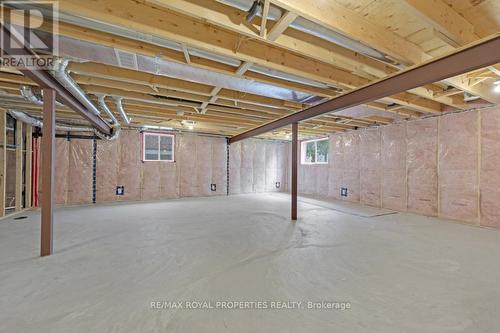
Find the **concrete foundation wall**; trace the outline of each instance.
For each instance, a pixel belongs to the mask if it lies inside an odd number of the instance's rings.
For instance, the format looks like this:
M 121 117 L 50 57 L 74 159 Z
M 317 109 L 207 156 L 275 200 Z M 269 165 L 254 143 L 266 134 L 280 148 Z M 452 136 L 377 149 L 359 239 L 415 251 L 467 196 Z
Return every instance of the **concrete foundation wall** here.
M 141 133 L 137 131 L 127 130 L 122 132 L 119 138 L 114 141 L 98 140 L 96 154 L 96 202 L 150 200 L 194 196 L 201 196 L 222 195 L 226 194 L 226 139 L 189 134 L 176 134 L 175 139 L 175 162 L 142 161 L 142 146 Z M 58 137 L 57 142 L 56 187 L 56 203 L 61 204 L 87 204 L 92 203 L 93 151 L 92 140 L 73 139 L 69 141 Z M 116 186 L 124 186 L 125 192 L 123 196 L 116 195 Z M 216 191 L 211 191 L 211 184 L 216 184 Z
M 299 193 L 319 196 L 323 196 L 401 211 L 406 211 L 418 214 L 452 219 L 472 224 L 500 227 L 500 174 L 497 169 L 500 164 L 500 107 L 411 121 L 370 129 L 334 134 L 330 136 L 330 152 L 328 165 L 299 165 Z M 348 197 L 340 197 L 341 187 L 347 187 Z M 326 191 L 323 184 L 328 184 Z
M 248 139 L 230 145 L 229 163 L 230 169 L 230 194 L 252 193 L 282 191 L 286 191 L 288 187 L 289 152 L 290 146 L 289 144 L 277 141 L 254 139 Z M 276 186 L 279 182 L 279 188 Z

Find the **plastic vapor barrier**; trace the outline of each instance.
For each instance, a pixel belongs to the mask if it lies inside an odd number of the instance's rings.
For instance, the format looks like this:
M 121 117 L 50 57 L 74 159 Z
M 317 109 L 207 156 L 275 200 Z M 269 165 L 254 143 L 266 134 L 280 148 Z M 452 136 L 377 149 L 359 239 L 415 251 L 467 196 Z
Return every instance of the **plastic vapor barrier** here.
M 381 206 L 381 132 L 379 127 L 375 129 L 368 129 L 360 132 L 360 202 L 367 205 L 379 207 Z
M 425 215 L 436 216 L 438 211 L 437 170 L 437 151 L 438 129 L 438 118 L 430 118 L 421 120 L 407 122 L 407 165 L 408 199 L 407 206 L 409 212 Z
M 353 202 L 359 202 L 360 198 L 360 166 L 361 168 L 360 159 L 360 141 L 359 132 L 349 132 L 344 135 L 343 142 L 343 158 L 344 168 L 342 171 L 342 179 L 341 188 L 347 188 L 347 196 L 343 197 L 343 200 Z M 340 194 L 340 189 L 337 190 Z
M 464 113 L 447 115 L 442 117 L 439 123 L 439 194 L 440 216 L 447 218 L 469 222 L 478 222 L 479 197 L 478 190 L 478 117 L 479 113 L 475 112 Z
M 276 141 L 255 139 L 248 139 L 230 145 L 230 194 L 251 193 L 267 192 L 276 191 L 286 191 L 288 184 L 288 164 L 290 144 Z
M 381 128 L 382 134 L 381 159 L 382 170 L 381 173 L 382 178 L 381 183 L 382 203 L 381 207 L 401 211 L 406 211 L 406 123 L 392 125 Z
M 481 193 L 480 191 L 481 204 L 480 208 L 481 214 L 481 225 L 490 226 L 500 228 L 500 172 L 498 171 L 500 164 L 500 107 L 481 111 L 481 148 L 480 155 L 481 159 L 480 176 L 480 183 Z

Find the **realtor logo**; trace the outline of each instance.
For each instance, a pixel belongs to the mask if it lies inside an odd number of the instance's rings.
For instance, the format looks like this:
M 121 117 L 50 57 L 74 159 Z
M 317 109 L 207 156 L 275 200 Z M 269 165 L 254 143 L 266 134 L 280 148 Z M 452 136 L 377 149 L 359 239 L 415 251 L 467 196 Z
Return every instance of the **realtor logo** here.
M 58 35 L 58 5 L 57 1 L 35 1 L 1 1 L 0 6 L 0 18 L 2 27 L 0 44 L 1 46 L 1 66 L 18 68 L 39 69 L 51 69 L 59 50 Z

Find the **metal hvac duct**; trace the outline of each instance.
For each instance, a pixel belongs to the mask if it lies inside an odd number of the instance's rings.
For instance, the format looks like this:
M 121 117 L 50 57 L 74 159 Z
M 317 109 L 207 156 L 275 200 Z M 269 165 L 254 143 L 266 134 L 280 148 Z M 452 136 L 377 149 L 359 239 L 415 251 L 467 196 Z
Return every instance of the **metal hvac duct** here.
M 28 86 L 22 85 L 20 88 L 20 92 L 22 97 L 28 101 L 34 104 L 43 105 L 43 101 L 42 96 L 36 95 L 35 94 L 30 86 Z
M 323 27 L 313 22 L 301 17 L 296 18 L 289 26 L 295 29 L 315 36 L 326 40 L 356 52 L 393 64 L 384 54 L 366 45 L 334 31 Z M 254 2 L 250 0 L 216 0 L 219 2 L 239 9 L 248 13 L 253 6 Z M 269 9 L 268 18 L 270 20 L 277 21 L 283 14 L 281 9 L 273 5 L 271 5 Z M 261 15 L 260 11 L 256 10 L 256 15 Z
M 113 128 L 113 134 L 110 136 L 104 134 L 95 129 L 87 127 L 80 127 L 61 125 L 56 125 L 56 130 L 70 132 L 74 131 L 79 132 L 93 132 L 97 136 L 103 139 L 109 140 L 113 140 L 119 137 L 121 130 L 120 126 L 117 120 L 107 106 L 104 100 L 104 96 L 102 96 L 102 102 L 101 106 L 106 113 L 110 116 L 111 120 L 111 124 Z M 43 99 L 41 95 L 37 94 L 33 91 L 31 87 L 27 86 L 21 86 L 20 89 L 21 95 L 27 100 L 35 104 L 39 105 L 43 105 Z M 35 118 L 29 116 L 22 112 L 13 110 L 9 110 L 9 113 L 15 118 L 21 121 L 33 125 L 31 126 L 41 127 L 43 126 L 43 122 Z M 99 96 L 99 100 L 101 103 L 101 96 Z M 59 102 L 58 105 L 62 105 Z
M 130 124 L 131 119 L 128 117 L 123 108 L 122 101 L 122 97 L 114 97 L 117 109 L 125 123 L 128 125 Z
M 88 110 L 96 115 L 100 115 L 100 112 L 96 106 L 92 102 L 85 93 L 78 85 L 69 75 L 67 71 L 67 68 L 69 61 L 68 59 L 60 59 L 56 61 L 53 72 L 54 77 L 78 100 L 85 106 Z
M 107 105 L 105 99 L 106 96 L 104 95 L 98 95 L 98 100 L 100 108 L 110 117 L 113 126 L 119 124 L 118 121 Z
M 31 86 L 24 85 L 20 85 L 20 92 L 22 97 L 28 101 L 38 105 L 43 105 L 43 89 L 39 92 L 35 92 Z M 60 106 L 64 105 L 57 101 L 56 100 L 56 105 Z
M 113 140 L 119 137 L 121 130 L 119 126 L 114 127 L 113 133 L 111 136 L 105 135 L 97 130 L 93 128 L 89 127 L 77 126 L 70 126 L 66 125 L 56 124 L 56 130 L 68 132 L 84 132 L 93 133 L 97 136 L 102 139 L 109 140 Z M 31 125 L 35 127 L 43 128 L 43 122 L 40 120 L 32 117 L 23 112 L 10 109 L 8 111 L 11 116 L 20 121 Z
M 24 113 L 24 112 L 12 110 L 8 110 L 9 114 L 11 114 L 15 119 L 33 126 L 43 128 L 43 122 Z M 94 129 L 89 127 L 71 126 L 56 124 L 56 130 L 66 131 L 89 132 L 94 132 Z

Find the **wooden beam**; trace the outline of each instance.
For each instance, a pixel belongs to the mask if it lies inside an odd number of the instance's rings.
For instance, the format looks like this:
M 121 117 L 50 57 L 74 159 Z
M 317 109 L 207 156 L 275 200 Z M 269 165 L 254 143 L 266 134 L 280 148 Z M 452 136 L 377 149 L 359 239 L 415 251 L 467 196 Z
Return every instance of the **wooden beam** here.
M 402 38 L 395 33 L 369 22 L 363 18 L 361 14 L 354 12 L 333 1 L 321 2 L 317 2 L 314 0 L 270 0 L 275 4 L 326 27 L 345 34 L 370 46 L 385 53 L 407 65 L 418 64 L 424 61 L 433 58 L 416 45 Z M 480 96 L 484 99 L 492 103 L 499 103 L 500 97 L 492 92 L 491 88 L 485 85 L 478 85 L 471 87 L 465 79 L 459 77 L 446 80 L 445 82 L 462 90 Z M 412 0 L 417 4 L 423 6 L 427 6 L 430 1 L 426 1 Z M 472 38 L 471 32 L 463 34 L 468 37 L 461 37 L 470 42 Z M 445 19 L 435 18 L 436 14 L 432 14 L 436 22 L 441 21 L 444 26 Z M 457 35 L 456 27 L 450 27 L 447 22 L 448 29 Z M 433 9 L 431 5 L 429 10 Z
M 469 109 L 469 105 L 465 102 L 458 96 L 451 96 L 454 94 L 446 94 L 442 88 L 434 84 L 429 84 L 431 85 L 427 85 L 408 90 L 408 92 L 421 97 L 438 102 L 445 105 L 451 106 L 451 107 L 463 110 Z
M 41 212 L 41 246 L 40 255 L 45 257 L 53 253 L 53 216 L 55 197 L 55 134 L 56 130 L 55 125 L 55 104 L 56 92 L 51 89 L 43 89 L 44 98 L 43 111 L 43 120 L 44 124 L 43 129 L 42 145 L 41 149 L 42 153 L 41 179 L 42 185 Z
M 182 44 L 182 49 L 185 59 L 186 63 L 189 64 L 191 63 L 190 55 L 188 51 L 187 46 L 184 44 Z
M 355 87 L 366 83 L 365 79 L 359 78 L 346 71 L 321 62 L 303 58 L 299 55 L 291 53 L 284 54 L 282 50 L 259 39 L 248 39 L 234 33 L 169 11 L 151 7 L 139 2 L 130 0 L 94 0 L 90 3 L 77 0 L 66 0 L 60 3 L 60 11 L 136 30 L 140 32 L 152 34 L 156 36 L 195 47 L 199 49 L 250 62 L 281 71 L 319 81 L 327 82 L 332 85 L 344 87 Z
M 289 11 L 297 14 L 320 25 L 341 33 L 372 47 L 384 53 L 389 55 L 404 64 L 413 63 L 419 63 L 430 58 L 416 45 L 408 41 L 396 34 L 382 27 L 367 20 L 360 14 L 350 10 L 334 1 L 296 0 L 271 0 L 271 2 Z
M 473 42 L 479 38 L 474 31 L 474 26 L 452 8 L 441 0 L 405 0 L 405 3 L 409 5 L 408 7 L 422 19 L 428 23 L 445 36 L 460 46 Z
M 252 65 L 252 63 L 248 62 L 245 62 L 238 67 L 237 71 L 236 69 L 235 75 L 240 76 L 244 74 Z
M 19 212 L 22 208 L 23 177 L 23 134 L 22 136 L 23 123 L 18 120 L 16 121 L 15 138 L 16 147 L 15 154 L 16 163 L 15 178 L 15 210 Z
M 435 97 L 439 97 L 437 98 L 444 96 L 451 96 L 462 93 L 461 89 L 453 88 L 451 89 L 444 90 L 434 93 Z
M 391 103 L 395 103 L 400 104 L 412 109 L 423 112 L 432 113 L 442 113 L 442 106 L 440 103 L 430 100 L 422 98 L 406 92 L 401 93 L 397 94 L 385 98 L 382 100 L 387 100 L 391 102 Z
M 282 16 L 272 27 L 267 35 L 267 39 L 273 41 L 277 39 L 288 27 L 298 16 L 297 14 L 287 11 Z
M 230 138 L 230 143 L 232 143 L 286 126 L 292 123 L 316 117 L 325 113 L 329 113 L 366 103 L 413 88 L 455 76 L 464 72 L 468 72 L 500 62 L 500 34 L 476 43 L 439 58 L 424 63 L 357 89 L 326 102 L 317 105 L 302 111 L 297 112 Z
M 263 6 L 262 17 L 260 28 L 260 34 L 259 32 L 260 37 L 267 38 L 266 36 L 267 34 L 267 21 L 269 12 L 270 4 L 270 0 L 264 0 Z
M 291 172 L 291 218 L 293 221 L 297 220 L 297 205 L 298 183 L 298 126 L 298 122 L 292 122 L 292 141 Z
M 386 75 L 385 71 L 389 66 L 361 54 L 334 44 L 314 36 L 292 29 L 288 29 L 275 40 L 262 40 L 290 51 L 295 52 L 311 59 L 317 60 L 354 72 L 379 73 L 376 75 Z M 252 25 L 247 24 L 244 19 L 246 13 L 236 8 L 211 0 L 198 0 L 194 1 L 178 0 L 152 0 L 155 4 L 169 9 L 230 30 L 237 33 L 250 38 L 255 38 L 255 31 Z
M 5 216 L 5 207 L 6 185 L 6 123 L 7 115 L 6 110 L 0 108 L 0 217 Z
M 250 72 L 244 77 L 266 83 L 276 85 L 291 89 L 305 92 L 322 96 L 332 97 L 336 95 L 334 92 L 328 92 L 324 89 L 314 87 L 310 87 L 292 82 L 268 77 L 258 73 Z M 364 59 L 362 55 L 348 50 L 341 50 L 346 54 L 342 56 L 344 60 L 349 60 L 348 62 L 355 64 L 353 70 L 357 71 L 377 67 L 375 70 L 380 75 L 388 71 L 392 71 L 395 69 L 390 69 L 388 65 L 379 64 L 375 61 L 368 58 Z M 214 17 L 213 12 L 207 10 L 203 11 L 203 7 L 197 6 L 191 2 L 186 8 L 185 1 L 179 0 L 173 1 L 160 1 L 164 7 L 178 9 L 182 7 L 187 14 L 187 8 L 196 8 L 197 10 L 190 13 L 199 13 L 198 14 L 207 12 L 207 21 L 209 18 L 220 19 L 220 16 Z M 120 42 L 123 38 L 115 36 L 113 37 L 104 37 L 100 42 L 107 41 L 106 44 L 114 47 L 124 48 L 129 48 L 134 42 Z M 87 38 L 89 35 L 94 36 L 96 32 L 89 33 L 89 29 L 85 29 L 83 37 L 77 37 L 83 35 L 74 27 L 61 28 L 63 33 L 67 33 L 74 38 Z M 346 80 L 343 80 L 341 84 L 353 84 L 357 85 L 366 84 L 368 80 L 346 73 Z M 314 59 L 321 59 L 316 56 L 323 53 L 318 50 L 313 50 L 309 47 L 304 47 L 305 54 Z M 335 57 L 326 54 L 322 61 L 335 64 Z M 148 53 L 148 49 L 154 46 L 140 46 L 140 50 L 136 48 L 135 52 Z M 172 53 L 172 50 L 166 50 L 161 52 L 158 50 L 153 53 L 149 52 L 155 55 L 161 53 L 163 57 L 165 54 Z M 331 44 L 327 46 L 325 45 L 323 50 L 330 52 L 330 49 L 335 49 L 337 46 Z M 199 61 L 206 62 L 209 60 L 198 59 L 194 62 L 191 56 L 191 64 L 200 65 Z M 292 47 L 301 41 L 296 38 L 288 44 Z M 308 76 L 315 72 L 325 72 L 318 70 L 308 71 Z M 96 37 L 91 37 L 89 41 L 96 42 Z M 422 96 L 426 98 L 432 98 L 428 94 Z M 330 76 L 330 78 L 334 77 L 338 78 L 338 75 Z M 215 64 L 211 62 L 212 70 Z M 97 33 L 103 36 L 105 33 Z M 175 56 L 172 59 L 177 61 Z M 281 70 L 290 71 L 282 68 Z M 353 80 L 358 82 L 350 82 Z M 235 38 L 235 43 L 238 41 Z M 368 66 L 366 63 L 371 63 Z M 365 63 L 358 63 L 361 61 Z M 331 82 L 326 82 L 331 84 Z
M 444 80 L 449 84 L 454 87 L 467 92 L 473 95 L 479 96 L 488 101 L 489 102 L 496 104 L 500 103 L 500 94 L 494 92 L 492 85 L 482 84 L 473 85 L 469 80 L 466 75 L 460 75 Z
M 389 73 L 393 72 L 395 68 L 333 44 L 316 37 L 291 29 L 284 35 L 280 35 L 275 44 L 290 51 L 299 53 L 307 57 L 346 69 L 356 73 L 364 72 L 377 77 L 382 77 Z M 151 0 L 147 2 L 166 8 L 174 10 L 223 27 L 239 33 L 253 37 L 255 32 L 242 22 L 243 12 L 229 6 L 207 0 L 198 0 L 194 2 L 182 0 Z M 171 50 L 154 45 L 149 45 L 131 40 L 126 41 L 123 37 L 115 36 L 85 28 L 81 28 L 62 22 L 60 26 L 60 33 L 75 38 L 80 38 L 92 42 L 104 43 L 109 46 L 123 49 L 133 52 L 155 56 L 159 54 L 177 62 L 184 58 L 182 51 L 179 56 L 173 54 L 178 51 Z M 250 79 L 327 97 L 334 97 L 336 93 L 329 93 L 324 90 L 278 79 L 268 77 L 252 72 L 245 75 Z M 434 99 L 431 94 L 426 93 L 425 89 L 419 91 L 416 87 L 416 94 L 425 98 Z M 445 97 L 438 101 L 454 107 L 461 108 L 460 106 L 449 104 L 454 101 Z M 196 59 L 205 63 L 211 61 L 204 59 Z M 206 65 L 214 69 L 215 64 Z M 195 61 L 194 65 L 201 65 Z

